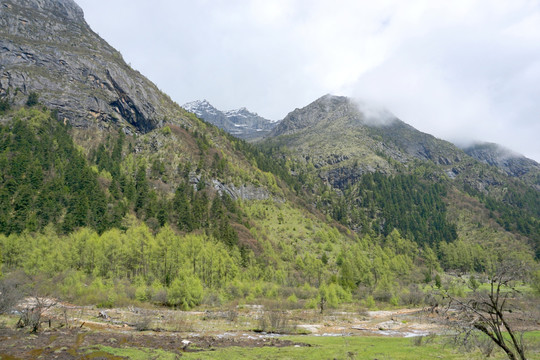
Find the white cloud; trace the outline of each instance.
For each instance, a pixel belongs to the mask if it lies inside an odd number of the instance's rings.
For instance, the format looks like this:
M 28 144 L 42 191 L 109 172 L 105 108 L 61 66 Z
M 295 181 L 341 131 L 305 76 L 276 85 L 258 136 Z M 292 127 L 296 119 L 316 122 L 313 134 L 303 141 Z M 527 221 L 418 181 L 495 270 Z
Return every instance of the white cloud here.
M 540 6 L 537 1 L 458 0 L 454 1 L 420 0 L 408 1 L 388 0 L 373 2 L 347 0 L 244 0 L 189 1 L 157 0 L 152 2 L 137 0 L 78 0 L 90 25 L 123 54 L 125 59 L 153 81 L 179 103 L 205 98 L 222 110 L 245 106 L 268 118 L 279 119 L 295 108 L 304 106 L 326 93 L 361 97 L 384 105 L 405 121 L 423 131 L 449 139 L 475 138 L 500 143 L 540 161 L 540 146 L 535 138 L 540 132 L 539 124 L 540 42 Z

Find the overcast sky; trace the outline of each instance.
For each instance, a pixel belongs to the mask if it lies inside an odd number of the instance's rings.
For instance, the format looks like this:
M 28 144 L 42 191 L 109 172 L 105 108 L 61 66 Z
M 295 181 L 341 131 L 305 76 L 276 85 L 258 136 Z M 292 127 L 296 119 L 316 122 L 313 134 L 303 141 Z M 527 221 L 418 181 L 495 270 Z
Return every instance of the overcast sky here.
M 221 110 L 245 107 L 269 119 L 278 120 L 294 109 L 303 107 L 327 93 L 358 98 L 386 107 L 398 117 L 420 130 L 451 141 L 483 140 L 500 143 L 540 162 L 540 1 L 514 0 L 410 0 L 345 1 L 331 0 L 76 0 L 83 9 L 87 21 L 94 30 L 123 54 L 125 60 L 155 83 L 181 105 L 192 100 L 205 99 Z

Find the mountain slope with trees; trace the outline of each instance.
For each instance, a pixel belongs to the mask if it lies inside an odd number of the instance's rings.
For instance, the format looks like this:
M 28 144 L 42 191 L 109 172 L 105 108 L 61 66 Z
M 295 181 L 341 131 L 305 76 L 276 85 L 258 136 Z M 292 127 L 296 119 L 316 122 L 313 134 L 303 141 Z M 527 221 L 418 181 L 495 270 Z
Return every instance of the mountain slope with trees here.
M 260 145 L 275 150 L 274 157 L 287 158 L 289 168 L 317 197 L 318 207 L 346 226 L 365 232 L 369 229 L 385 235 L 395 227 L 420 243 L 450 242 L 456 239 L 455 225 L 448 221 L 445 206 L 458 199 L 446 196 L 449 190 L 456 191 L 464 196 L 475 196 L 489 211 L 490 217 L 505 229 L 538 251 L 540 244 L 540 218 L 537 211 L 540 207 L 540 192 L 530 179 L 535 170 L 534 165 L 523 179 L 503 172 L 494 164 L 485 164 L 470 156 L 454 145 L 419 131 L 401 121 L 384 109 L 376 109 L 344 97 L 326 95 L 307 106 L 290 113 Z
M 451 144 L 422 133 L 392 117 L 374 125 L 348 98 L 326 96 L 302 109 L 295 110 L 273 130 L 273 137 L 259 144 L 249 144 L 200 119 L 176 105 L 147 80 L 124 63 L 118 53 L 88 28 L 77 5 L 72 0 L 5 0 L 0 17 L 2 24 L 0 123 L 0 251 L 3 275 L 12 276 L 22 270 L 42 292 L 76 302 L 110 306 L 144 302 L 186 309 L 200 305 L 213 306 L 235 301 L 255 302 L 267 299 L 299 308 L 332 307 L 352 301 L 371 307 L 377 302 L 389 305 L 418 305 L 428 301 L 421 287 L 440 286 L 445 273 L 459 269 L 482 272 L 508 250 L 532 263 L 532 245 L 538 249 L 538 191 L 473 159 Z M 466 206 L 479 210 L 478 225 L 463 217 Z M 494 236 L 483 240 L 481 231 Z M 448 275 L 445 285 L 450 286 L 453 279 Z

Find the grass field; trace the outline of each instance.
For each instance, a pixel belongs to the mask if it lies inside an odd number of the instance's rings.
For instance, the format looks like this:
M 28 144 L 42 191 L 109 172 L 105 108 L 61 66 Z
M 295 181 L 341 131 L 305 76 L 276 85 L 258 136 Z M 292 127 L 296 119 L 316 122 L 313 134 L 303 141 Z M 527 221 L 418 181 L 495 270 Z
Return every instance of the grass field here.
M 231 347 L 202 351 L 182 353 L 181 359 L 222 359 L 226 360 L 239 359 L 251 359 L 255 360 L 272 359 L 310 359 L 314 360 L 339 359 L 391 359 L 402 360 L 409 359 L 413 360 L 424 359 L 483 359 L 487 357 L 477 349 L 471 352 L 457 347 L 444 337 L 426 338 L 421 342 L 413 338 L 359 337 L 332 337 L 297 336 L 283 338 L 299 344 L 294 346 L 282 347 L 259 347 L 255 348 L 243 347 Z M 132 359 L 176 359 L 175 354 L 159 350 L 139 349 L 122 349 L 103 346 L 99 346 L 88 352 L 88 357 L 99 356 L 112 359 L 122 357 L 128 357 Z M 540 331 L 527 335 L 533 347 L 528 354 L 528 359 L 540 359 L 540 353 L 537 351 L 540 339 Z M 490 359 L 506 359 L 502 352 L 496 350 L 491 354 Z

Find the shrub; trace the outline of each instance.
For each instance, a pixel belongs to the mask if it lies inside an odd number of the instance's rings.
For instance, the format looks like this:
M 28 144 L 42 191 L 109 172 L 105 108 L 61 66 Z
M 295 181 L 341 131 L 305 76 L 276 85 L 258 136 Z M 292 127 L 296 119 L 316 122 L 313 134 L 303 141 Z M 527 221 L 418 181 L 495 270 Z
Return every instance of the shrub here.
M 143 331 L 148 330 L 152 327 L 150 327 L 152 318 L 149 314 L 145 313 L 137 318 L 134 324 L 134 326 L 137 331 Z
M 376 304 L 375 301 L 375 300 L 372 295 L 369 295 L 364 301 L 364 306 L 369 309 L 370 309 L 374 308 Z
M 401 299 L 401 303 L 404 305 L 409 305 L 416 306 L 421 305 L 424 301 L 425 295 L 420 289 L 417 284 L 411 284 L 408 289 L 401 293 L 400 297 Z
M 203 296 L 203 288 L 199 278 L 191 275 L 183 276 L 183 279 L 178 278 L 174 280 L 169 289 L 167 298 L 169 305 L 177 307 L 177 306 L 187 310 L 193 308 L 201 303 Z
M 272 310 L 268 311 L 265 311 L 259 318 L 257 331 L 272 333 L 289 333 L 293 332 L 295 327 L 289 325 L 289 320 L 286 312 L 278 310 Z
M 31 92 L 28 97 L 26 104 L 28 107 L 32 107 L 38 104 L 39 100 L 39 95 L 35 92 Z
M 295 294 L 290 295 L 287 299 L 287 302 L 292 304 L 296 304 L 298 301 L 298 299 Z
M 6 98 L 2 99 L 0 99 L 0 113 L 3 113 L 9 110 L 11 106 L 11 105 L 8 99 Z
M 147 288 L 145 285 L 141 285 L 137 287 L 135 293 L 135 298 L 139 301 L 144 302 L 148 300 L 149 298 Z
M 162 129 L 162 133 L 167 136 L 170 135 L 171 135 L 172 132 L 170 127 L 168 126 L 164 126 Z

